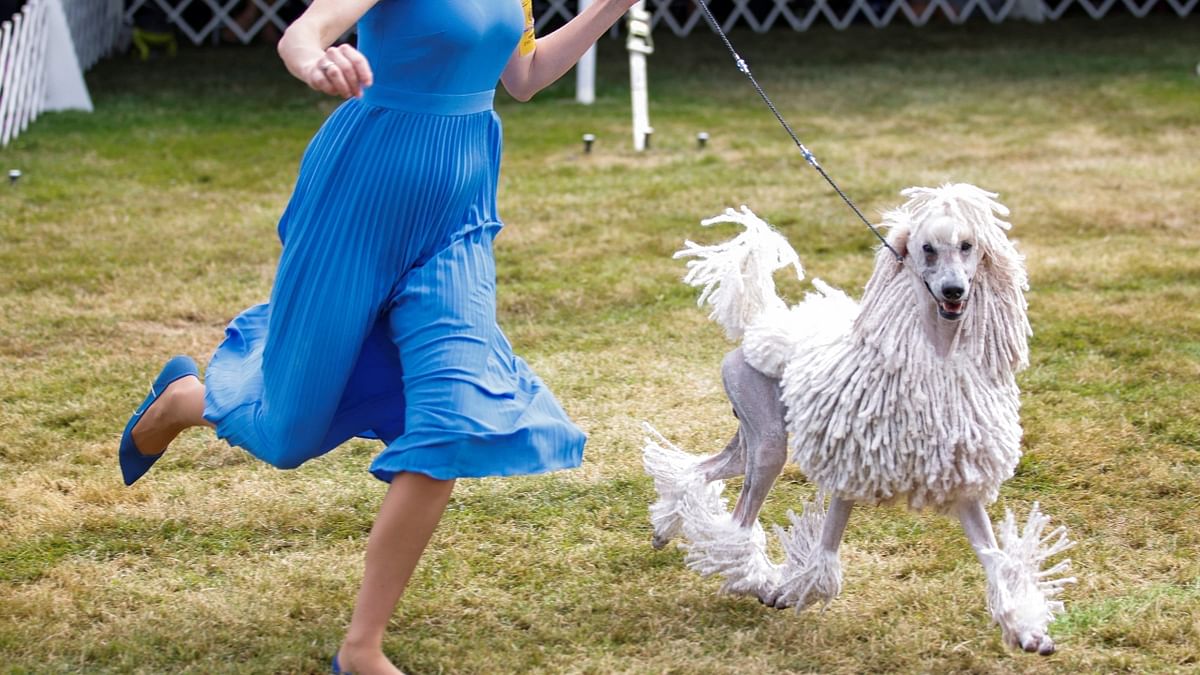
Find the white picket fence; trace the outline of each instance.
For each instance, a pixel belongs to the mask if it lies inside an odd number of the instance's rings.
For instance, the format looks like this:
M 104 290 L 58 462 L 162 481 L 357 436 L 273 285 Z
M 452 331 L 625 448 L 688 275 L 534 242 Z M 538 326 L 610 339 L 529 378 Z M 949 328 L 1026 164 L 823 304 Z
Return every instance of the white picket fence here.
M 1182 18 L 1192 14 L 1200 0 L 756 0 L 731 0 L 714 10 L 725 31 L 742 24 L 757 32 L 765 32 L 777 26 L 803 31 L 824 20 L 840 31 L 857 21 L 865 21 L 880 29 L 896 21 L 905 21 L 921 27 L 936 18 L 959 24 L 978 17 L 996 24 L 1007 19 L 1057 20 L 1075 6 L 1096 20 L 1120 10 L 1141 18 L 1160 7 L 1168 7 Z M 244 6 L 243 0 L 130 0 L 124 14 L 129 22 L 142 7 L 158 7 L 185 38 L 198 45 L 216 38 L 218 31 L 227 30 L 240 42 L 249 43 L 269 24 L 281 30 L 287 27 L 279 13 L 290 0 L 248 0 L 257 7 L 257 17 L 244 29 L 235 19 Z M 655 30 L 668 30 L 679 36 L 690 35 L 698 26 L 706 28 L 702 12 L 694 0 L 645 0 L 652 11 L 652 25 Z M 580 0 L 535 0 L 537 29 L 543 30 L 573 18 Z M 208 11 L 195 11 L 204 6 Z
M 30 0 L 21 11 L 0 25 L 0 146 L 4 146 L 31 123 L 44 108 L 46 78 L 42 76 L 45 66 L 48 42 L 47 0 Z
M 878 29 L 897 21 L 906 21 L 916 26 L 923 26 L 935 18 L 960 24 L 979 16 L 995 24 L 1008 19 L 1058 20 L 1075 6 L 1095 20 L 1114 12 L 1125 11 L 1141 19 L 1160 6 L 1168 7 L 1182 18 L 1192 14 L 1200 0 L 832 0 L 773 0 L 769 1 L 732 0 L 726 12 L 716 14 L 723 30 L 727 31 L 741 24 L 760 34 L 778 26 L 804 32 L 819 21 L 826 21 L 836 29 L 843 30 L 856 21 L 865 21 Z M 646 4 L 653 8 L 651 24 L 654 30 L 666 29 L 678 36 L 687 36 L 699 26 L 707 29 L 702 10 L 693 0 L 646 0 Z M 572 18 L 578 0 L 547 0 L 537 19 L 538 29 Z
M 29 0 L 17 14 L 0 24 L 0 147 L 6 146 L 47 110 L 79 109 L 91 110 L 91 102 L 81 73 L 118 46 L 123 34 L 122 0 Z

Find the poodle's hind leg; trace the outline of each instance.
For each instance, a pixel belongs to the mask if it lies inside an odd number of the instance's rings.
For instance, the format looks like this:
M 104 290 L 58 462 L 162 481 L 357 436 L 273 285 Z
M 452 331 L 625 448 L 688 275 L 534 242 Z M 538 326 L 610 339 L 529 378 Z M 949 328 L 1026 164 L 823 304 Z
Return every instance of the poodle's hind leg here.
M 737 440 L 740 453 L 740 466 L 745 472 L 745 483 L 733 514 L 689 504 L 691 494 L 683 496 L 685 516 L 682 520 L 682 531 L 688 541 L 686 560 L 690 567 L 707 576 L 717 574 L 724 578 L 723 590 L 730 593 L 752 595 L 762 600 L 773 596 L 779 580 L 779 567 L 767 557 L 765 534 L 757 519 L 762 504 L 786 460 L 786 433 L 784 409 L 780 401 L 778 381 L 761 374 L 748 365 L 740 349 L 728 354 L 721 367 L 726 389 L 740 423 Z M 732 453 L 728 465 L 713 464 L 713 470 L 730 472 L 739 462 Z
M 956 504 L 956 511 L 971 545 L 985 570 L 988 587 L 987 604 L 992 617 L 1000 627 L 1005 641 L 1012 646 L 1047 656 L 1055 651 L 1055 644 L 1048 632 L 1048 626 L 1055 613 L 1063 610 L 1063 603 L 1054 599 L 1066 584 L 1075 582 L 1074 578 L 1060 576 L 1069 569 L 1070 560 L 1065 560 L 1045 570 L 1041 568 L 1046 559 L 1073 546 L 1062 526 L 1043 536 L 1043 531 L 1049 520 L 1034 504 L 1022 533 L 1018 532 L 1013 514 L 1009 511 L 1001 527 L 1002 547 L 998 544 L 982 501 L 975 499 L 965 499 Z
M 779 381 L 761 373 L 748 364 L 741 348 L 728 353 L 722 364 L 722 375 L 727 394 L 740 423 L 739 432 L 742 448 L 742 459 L 745 481 L 733 514 L 734 521 L 747 529 L 756 523 L 763 504 L 787 460 L 786 409 L 781 400 Z
M 705 481 L 710 482 L 738 477 L 745 473 L 746 460 L 740 425 L 738 429 L 722 451 L 700 461 L 696 468 L 703 476 Z
M 652 545 L 659 550 L 681 533 L 684 515 L 683 495 L 694 492 L 692 501 L 703 506 L 705 510 L 724 511 L 722 492 L 725 479 L 743 475 L 745 465 L 745 456 L 740 427 L 721 452 L 705 457 L 693 455 L 676 447 L 647 425 L 651 436 L 647 438 L 643 453 L 645 470 L 653 478 L 658 498 L 650 508 L 653 536 Z

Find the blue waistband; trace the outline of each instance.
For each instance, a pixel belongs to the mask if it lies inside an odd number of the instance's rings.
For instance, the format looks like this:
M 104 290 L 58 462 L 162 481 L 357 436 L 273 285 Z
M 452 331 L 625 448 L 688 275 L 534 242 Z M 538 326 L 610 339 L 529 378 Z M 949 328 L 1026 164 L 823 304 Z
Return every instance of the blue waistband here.
M 444 94 L 411 92 L 385 86 L 377 83 L 364 90 L 362 101 L 367 104 L 410 112 L 438 115 L 464 115 L 488 111 L 492 110 L 495 89 L 463 94 Z

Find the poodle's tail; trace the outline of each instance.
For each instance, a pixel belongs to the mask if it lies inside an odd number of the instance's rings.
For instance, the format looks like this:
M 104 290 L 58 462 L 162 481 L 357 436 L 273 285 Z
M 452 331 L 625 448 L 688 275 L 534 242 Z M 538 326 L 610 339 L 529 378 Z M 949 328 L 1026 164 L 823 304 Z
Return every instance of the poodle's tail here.
M 740 340 L 747 326 L 763 313 L 772 310 L 786 310 L 786 305 L 777 295 L 772 275 L 775 271 L 791 265 L 796 271 L 799 280 L 805 276 L 797 254 L 783 236 L 743 205 L 739 212 L 729 208 L 721 215 L 701 221 L 707 227 L 717 223 L 738 223 L 746 230 L 730 241 L 711 246 L 703 246 L 685 240 L 685 248 L 674 254 L 674 258 L 694 257 L 687 262 L 688 272 L 683 280 L 690 285 L 703 288 L 697 305 L 711 304 L 710 317 L 722 326 L 731 340 Z

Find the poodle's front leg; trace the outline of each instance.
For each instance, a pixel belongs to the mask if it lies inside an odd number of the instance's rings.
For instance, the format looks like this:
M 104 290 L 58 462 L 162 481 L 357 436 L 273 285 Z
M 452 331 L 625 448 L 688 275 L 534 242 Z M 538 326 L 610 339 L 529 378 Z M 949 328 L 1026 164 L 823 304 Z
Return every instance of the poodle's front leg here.
M 1055 651 L 1055 645 L 1048 633 L 1048 626 L 1055 610 L 1061 611 L 1062 603 L 1050 600 L 1066 584 L 1074 579 L 1048 580 L 1054 573 L 1066 570 L 1069 560 L 1045 572 L 1038 569 L 1041 560 L 1070 546 L 1061 527 L 1044 539 L 1040 539 L 1041 528 L 1048 520 L 1034 522 L 1042 517 L 1035 506 L 1030 518 L 1034 528 L 1032 542 L 1017 541 L 1022 548 L 1035 548 L 1038 554 L 1031 556 L 1008 550 L 1011 544 L 1006 540 L 1004 550 L 998 544 L 989 518 L 981 500 L 968 498 L 956 504 L 956 511 L 971 545 L 985 570 L 988 587 L 988 607 L 993 618 L 1000 627 L 1006 642 L 1025 651 L 1048 655 Z M 1059 540 L 1043 546 L 1058 534 Z

